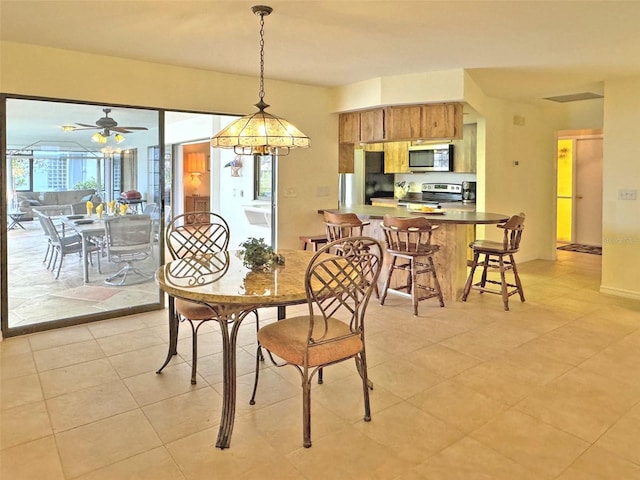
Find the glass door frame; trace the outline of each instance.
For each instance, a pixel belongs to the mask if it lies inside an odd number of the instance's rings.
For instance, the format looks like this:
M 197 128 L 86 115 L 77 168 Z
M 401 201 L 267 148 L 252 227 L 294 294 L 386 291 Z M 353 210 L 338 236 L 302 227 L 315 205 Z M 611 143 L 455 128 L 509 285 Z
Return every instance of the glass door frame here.
M 165 296 L 158 287 L 158 302 L 154 302 L 116 309 L 98 313 L 65 318 L 20 326 L 9 327 L 9 309 L 8 290 L 9 274 L 7 266 L 8 248 L 7 235 L 9 206 L 8 202 L 7 169 L 7 101 L 12 100 L 26 100 L 91 106 L 125 108 L 157 112 L 158 139 L 157 140 L 161 158 L 165 157 L 165 146 L 164 142 L 165 132 L 165 109 L 126 105 L 43 97 L 0 93 L 0 123 L 4 128 L 0 128 L 0 158 L 5 164 L 0 170 L 0 194 L 2 198 L 0 205 L 0 253 L 1 257 L 0 268 L 0 292 L 1 296 L 0 305 L 0 326 L 2 337 L 7 338 L 30 333 L 92 322 L 134 314 L 164 309 L 165 305 Z M 164 212 L 164 163 L 160 162 L 160 194 L 161 211 Z M 164 236 L 160 234 L 159 245 L 159 265 L 164 264 Z M 164 213 L 160 217 L 160 229 L 164 232 Z

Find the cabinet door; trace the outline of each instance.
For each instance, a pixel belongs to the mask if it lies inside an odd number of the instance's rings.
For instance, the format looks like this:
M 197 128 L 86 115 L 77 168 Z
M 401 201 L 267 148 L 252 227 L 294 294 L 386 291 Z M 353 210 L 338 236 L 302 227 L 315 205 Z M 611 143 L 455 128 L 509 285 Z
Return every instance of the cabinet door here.
M 339 146 L 339 158 L 338 173 L 354 173 L 354 158 L 355 148 L 354 144 L 341 143 Z
M 429 139 L 455 139 L 462 138 L 462 108 L 460 104 L 435 104 L 433 105 L 424 105 L 422 109 L 422 138 Z
M 384 144 L 382 143 L 368 143 L 362 145 L 362 149 L 366 152 L 383 152 L 384 150 Z
M 408 150 L 410 142 L 389 142 L 384 144 L 384 157 L 385 173 L 409 173 L 408 156 Z
M 461 173 L 476 173 L 477 137 L 477 124 L 473 124 L 467 124 L 463 126 L 463 139 L 454 142 L 454 171 Z
M 369 110 L 360 112 L 360 142 L 375 142 L 385 140 L 385 117 L 383 108 Z
M 347 143 L 354 144 L 360 142 L 360 112 L 350 112 L 346 113 L 339 114 L 339 143 Z
M 387 138 L 391 141 L 402 140 L 408 140 L 421 138 L 422 128 L 422 106 L 415 105 L 413 106 L 393 106 L 387 108 L 385 117 Z

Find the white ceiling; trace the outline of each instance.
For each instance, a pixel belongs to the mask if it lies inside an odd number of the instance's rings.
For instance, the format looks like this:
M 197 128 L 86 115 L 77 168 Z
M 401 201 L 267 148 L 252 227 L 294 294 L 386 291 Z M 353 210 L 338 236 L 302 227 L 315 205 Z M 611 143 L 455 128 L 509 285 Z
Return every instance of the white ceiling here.
M 566 0 L 544 1 L 434 1 L 268 0 L 275 12 L 265 19 L 265 77 L 315 85 L 338 86 L 376 77 L 463 68 L 469 71 L 487 95 L 523 101 L 539 101 L 541 97 L 602 89 L 602 82 L 610 78 L 640 75 L 640 1 L 584 1 Z M 249 9 L 256 1 L 234 0 L 131 1 L 83 0 L 0 0 L 0 36 L 2 40 L 43 45 L 99 54 L 255 76 L 258 71 L 258 41 L 259 19 Z

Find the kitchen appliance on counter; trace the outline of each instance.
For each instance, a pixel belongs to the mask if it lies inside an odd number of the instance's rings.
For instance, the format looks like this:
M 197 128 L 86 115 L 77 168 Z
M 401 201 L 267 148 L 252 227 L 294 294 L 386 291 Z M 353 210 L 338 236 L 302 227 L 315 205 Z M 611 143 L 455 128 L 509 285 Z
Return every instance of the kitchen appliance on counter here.
M 476 203 L 476 181 L 463 181 L 461 185 L 462 189 L 462 200 L 464 204 L 472 203 Z
M 429 145 L 417 145 L 409 147 L 408 156 L 409 170 L 412 172 L 426 172 L 439 171 L 448 172 L 453 171 L 454 148 L 454 144 L 433 144 Z

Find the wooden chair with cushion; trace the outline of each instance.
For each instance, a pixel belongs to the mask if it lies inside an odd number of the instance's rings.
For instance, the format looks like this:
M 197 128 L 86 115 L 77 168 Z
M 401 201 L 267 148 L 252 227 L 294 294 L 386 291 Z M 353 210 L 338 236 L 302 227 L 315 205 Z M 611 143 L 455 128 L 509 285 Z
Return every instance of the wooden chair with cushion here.
M 313 377 L 321 368 L 353 358 L 361 378 L 364 401 L 364 421 L 370 421 L 369 389 L 367 378 L 367 364 L 365 346 L 365 312 L 382 264 L 382 247 L 377 240 L 367 237 L 348 237 L 326 245 L 313 256 L 305 274 L 305 287 L 309 311 L 307 315 L 284 319 L 261 328 L 258 333 L 258 340 L 276 366 L 293 365 L 301 376 L 303 393 L 303 447 L 311 447 L 311 385 Z M 253 395 L 250 403 L 254 405 L 259 371 L 257 367 Z M 342 256 L 326 255 L 337 248 L 342 252 Z M 282 365 L 275 362 L 274 355 L 283 360 Z
M 384 284 L 380 304 L 383 305 L 389 290 L 411 298 L 414 310 L 414 315 L 418 315 L 418 303 L 422 300 L 438 297 L 441 307 L 444 307 L 444 301 L 433 260 L 433 255 L 439 251 L 440 247 L 432 243 L 432 232 L 439 227 L 432 225 L 425 217 L 405 218 L 394 217 L 388 214 L 383 217 L 381 227 L 384 233 L 387 251 L 391 258 L 391 263 Z M 391 287 L 392 278 L 395 271 L 406 272 L 406 280 L 403 285 Z M 426 274 L 431 278 L 430 286 L 425 282 L 419 282 L 419 277 Z
M 510 218 L 504 223 L 496 226 L 504 231 L 502 241 L 477 240 L 468 245 L 472 248 L 474 255 L 470 272 L 464 288 L 462 300 L 466 301 L 471 288 L 484 292 L 501 295 L 505 311 L 509 310 L 508 300 L 510 296 L 518 293 L 522 303 L 525 299 L 515 260 L 513 255 L 518 252 L 524 226 L 525 214 L 521 213 Z M 497 269 L 501 277 L 499 281 L 487 278 L 489 269 Z M 473 279 L 476 268 L 480 264 L 483 268 L 482 275 L 479 282 L 473 283 Z M 504 274 L 508 271 L 513 271 L 514 283 L 508 283 Z M 500 285 L 500 291 L 485 287 L 488 284 Z M 480 255 L 484 255 L 484 262 L 479 262 Z
M 167 225 L 165 239 L 166 245 L 171 255 L 174 260 L 188 257 L 227 251 L 230 237 L 230 230 L 226 221 L 220 216 L 211 212 L 200 211 L 187 213 L 176 216 Z M 169 324 L 170 332 L 169 349 L 164 363 L 155 373 L 160 374 L 172 357 L 177 354 L 177 347 L 179 324 L 185 321 L 190 324 L 192 331 L 192 364 L 191 383 L 196 385 L 197 359 L 197 336 L 199 328 L 206 322 L 216 319 L 216 312 L 207 305 L 176 298 L 169 296 Z M 254 311 L 256 318 L 256 331 L 258 328 L 258 313 Z

